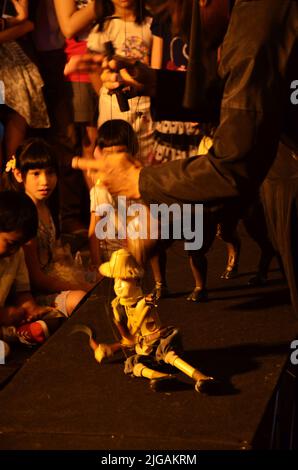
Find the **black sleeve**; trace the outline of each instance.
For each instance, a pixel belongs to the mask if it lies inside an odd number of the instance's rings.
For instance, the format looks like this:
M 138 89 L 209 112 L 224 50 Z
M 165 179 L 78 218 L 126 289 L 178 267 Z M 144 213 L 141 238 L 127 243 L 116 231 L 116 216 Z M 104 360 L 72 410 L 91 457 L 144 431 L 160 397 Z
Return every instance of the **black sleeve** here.
M 142 199 L 146 202 L 206 202 L 224 198 L 244 196 L 256 191 L 267 173 L 275 157 L 283 121 L 285 117 L 284 110 L 285 100 L 289 99 L 289 92 L 286 88 L 284 77 L 289 57 L 297 39 L 298 23 L 298 2 L 290 0 L 259 0 L 255 2 L 240 0 L 235 5 L 223 46 L 220 73 L 225 82 L 224 92 L 221 107 L 220 123 L 214 137 L 214 146 L 206 157 L 197 157 L 184 161 L 171 162 L 157 167 L 148 167 L 141 170 L 139 187 Z M 161 99 L 175 112 L 176 101 L 182 94 L 178 80 L 171 88 L 171 96 L 166 99 L 167 87 L 160 93 L 156 99 Z

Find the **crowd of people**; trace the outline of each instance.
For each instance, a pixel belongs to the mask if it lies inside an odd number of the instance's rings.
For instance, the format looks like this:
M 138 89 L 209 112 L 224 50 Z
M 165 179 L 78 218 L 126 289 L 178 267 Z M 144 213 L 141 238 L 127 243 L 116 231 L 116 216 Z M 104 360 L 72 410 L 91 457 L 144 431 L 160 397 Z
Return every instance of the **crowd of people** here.
M 90 270 L 96 272 L 101 262 L 109 259 L 113 252 L 128 246 L 139 261 L 143 261 L 144 253 L 129 241 L 114 239 L 99 240 L 96 235 L 96 225 L 102 216 L 97 209 L 102 204 L 115 205 L 115 196 L 127 195 L 129 205 L 141 199 L 145 207 L 153 203 L 204 203 L 204 243 L 202 249 L 188 252 L 195 285 L 187 299 L 196 302 L 207 301 L 207 253 L 217 233 L 227 244 L 228 262 L 221 278 L 229 279 L 237 274 L 241 246 L 236 224 L 242 219 L 249 234 L 259 244 L 261 255 L 257 273 L 250 284 L 264 284 L 272 257 L 277 253 L 289 283 L 294 308 L 298 311 L 296 238 L 297 232 L 297 114 L 286 95 L 297 68 L 294 57 L 297 52 L 298 1 L 293 0 L 277 0 L 273 8 L 269 0 L 256 2 L 219 0 L 84 0 L 12 0 L 3 4 L 0 21 L 0 79 L 5 89 L 5 101 L 0 106 L 1 177 L 0 212 L 0 340 L 8 342 L 18 340 L 29 345 L 42 343 L 62 320 L 70 315 L 92 287 L 90 273 L 68 269 L 70 261 L 65 255 L 58 261 L 61 250 L 60 233 L 90 235 Z M 155 286 L 153 293 L 156 300 L 167 294 L 166 245 L 158 242 L 149 254 Z M 202 73 L 196 82 L 201 91 L 195 96 L 184 97 L 185 83 L 198 68 L 193 67 L 194 50 Z M 195 102 L 199 95 L 201 101 L 191 110 L 182 101 Z M 122 112 L 119 105 L 128 107 Z

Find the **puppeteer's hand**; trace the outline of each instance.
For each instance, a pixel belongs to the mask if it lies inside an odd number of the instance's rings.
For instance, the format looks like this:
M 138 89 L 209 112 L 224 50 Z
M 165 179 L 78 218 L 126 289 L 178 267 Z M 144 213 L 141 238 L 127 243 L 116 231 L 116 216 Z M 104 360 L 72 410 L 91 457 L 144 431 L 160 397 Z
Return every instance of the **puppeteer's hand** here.
M 101 363 L 104 358 L 112 356 L 113 352 L 111 347 L 107 344 L 102 343 L 98 345 L 94 352 L 94 355 L 97 362 Z
M 68 75 L 75 72 L 88 73 L 93 73 L 97 72 L 100 73 L 104 57 L 103 54 L 94 54 L 88 53 L 86 54 L 73 56 L 66 65 L 64 71 L 64 75 Z
M 124 60 L 117 60 L 113 59 L 109 61 L 105 58 L 102 63 L 102 69 L 101 80 L 104 86 L 111 91 L 116 90 L 119 86 L 126 87 L 129 91 L 129 96 L 132 97 L 140 95 L 153 96 L 155 95 L 156 81 L 156 71 L 148 66 L 138 61 L 128 59 Z
M 66 65 L 63 74 L 68 75 L 75 72 L 90 73 L 101 73 L 101 80 L 104 86 L 111 91 L 116 90 L 120 85 L 126 87 L 130 97 L 138 95 L 154 96 L 156 85 L 156 71 L 148 66 L 134 59 L 122 57 L 116 59 L 109 60 L 102 54 L 87 53 L 87 54 L 73 56 Z
M 96 148 L 95 153 L 96 159 L 89 159 L 74 157 L 72 161 L 72 167 L 75 169 L 87 170 L 88 169 L 97 169 L 100 183 L 104 185 L 112 195 L 123 195 L 130 199 L 140 199 L 139 187 L 138 184 L 141 167 L 138 163 L 131 162 L 125 152 L 106 155 L 102 154 L 96 155 L 98 150 Z

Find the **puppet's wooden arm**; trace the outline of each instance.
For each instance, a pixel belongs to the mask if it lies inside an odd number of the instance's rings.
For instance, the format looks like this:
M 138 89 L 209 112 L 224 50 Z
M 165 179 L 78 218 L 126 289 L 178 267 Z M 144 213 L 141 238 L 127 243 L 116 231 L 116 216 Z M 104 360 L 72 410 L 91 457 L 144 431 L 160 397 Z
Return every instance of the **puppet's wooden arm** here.
M 121 349 L 125 347 L 130 347 L 132 346 L 131 342 L 126 342 L 124 338 L 119 342 L 114 343 L 110 344 L 103 343 L 97 344 L 91 337 L 90 341 L 90 345 L 94 352 L 94 355 L 97 362 L 101 363 L 104 358 L 110 357 L 115 353 Z

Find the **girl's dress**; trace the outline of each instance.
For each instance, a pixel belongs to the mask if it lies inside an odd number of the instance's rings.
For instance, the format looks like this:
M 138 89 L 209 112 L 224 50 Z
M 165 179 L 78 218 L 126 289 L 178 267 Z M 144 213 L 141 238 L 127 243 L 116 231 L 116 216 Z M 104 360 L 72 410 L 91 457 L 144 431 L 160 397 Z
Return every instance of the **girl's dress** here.
M 70 252 L 69 253 L 65 252 L 61 246 L 57 245 L 55 225 L 51 217 L 48 225 L 39 219 L 37 235 L 36 239 L 38 256 L 41 268 L 47 275 L 69 282 L 86 282 L 85 273 L 75 265 Z M 37 293 L 37 302 L 41 305 L 51 306 L 58 309 L 66 316 L 68 316 L 66 306 L 67 295 L 72 291 L 68 290 L 46 295 Z
M 140 25 L 132 21 L 126 21 L 118 17 L 114 16 L 106 19 L 103 31 L 99 31 L 98 25 L 92 30 L 89 36 L 87 45 L 89 50 L 96 52 L 104 52 L 104 42 L 111 41 L 115 49 L 115 54 L 127 57 L 134 58 L 140 61 L 148 64 L 152 43 L 152 36 L 150 28 L 151 22 L 151 18 L 147 17 L 144 22 Z M 99 125 L 108 120 L 113 119 L 123 119 L 129 122 L 132 126 L 137 134 L 140 148 L 139 155 L 141 162 L 145 165 L 149 164 L 152 158 L 153 128 L 150 111 L 150 99 L 144 96 L 136 97 L 129 100 L 130 111 L 125 112 L 121 112 L 115 94 L 110 95 L 105 87 L 102 87 L 100 91 L 99 110 Z
M 16 41 L 9 41 L 4 43 L 0 44 L 0 79 L 4 84 L 4 104 L 15 111 L 24 118 L 29 127 L 36 128 L 45 128 L 50 126 L 48 115 L 42 91 L 43 83 L 42 79 L 36 66 L 29 58 Z

